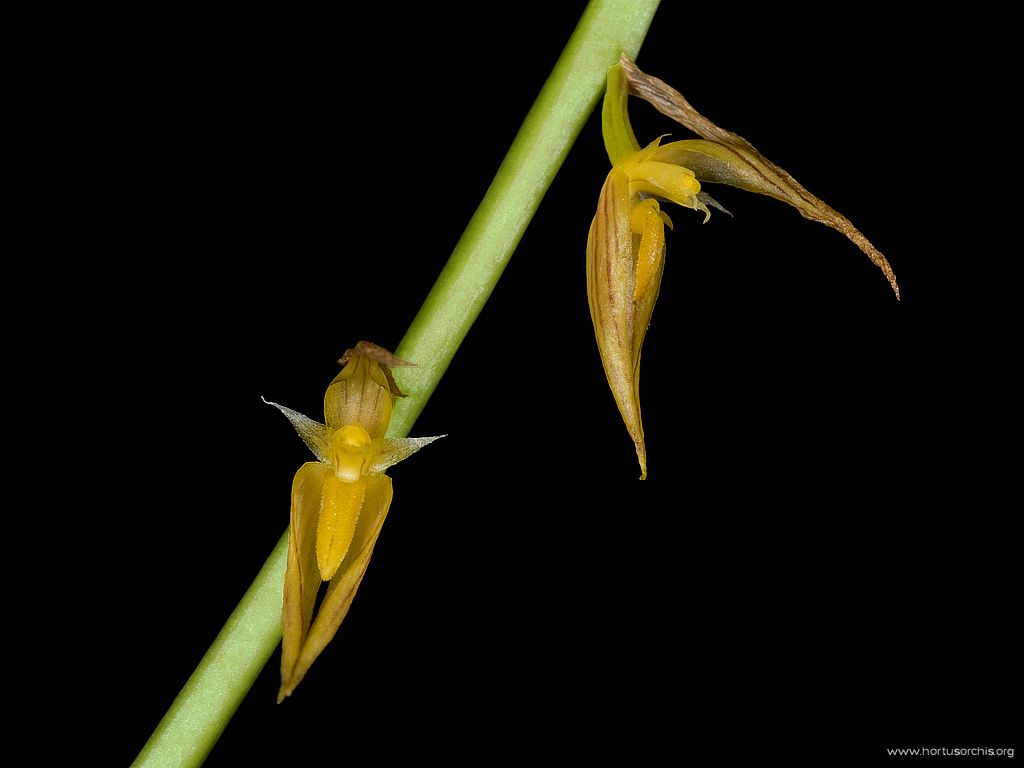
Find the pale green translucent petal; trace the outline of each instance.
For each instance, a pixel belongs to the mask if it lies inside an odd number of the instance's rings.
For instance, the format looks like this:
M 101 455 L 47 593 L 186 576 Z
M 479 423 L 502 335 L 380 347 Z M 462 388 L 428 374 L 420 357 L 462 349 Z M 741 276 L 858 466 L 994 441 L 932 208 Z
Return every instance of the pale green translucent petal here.
M 380 441 L 376 456 L 369 466 L 368 471 L 374 474 L 383 472 L 390 467 L 406 458 L 427 445 L 447 435 L 410 438 L 386 438 Z
M 303 441 L 321 462 L 329 462 L 331 453 L 329 432 L 326 426 L 296 411 L 261 397 L 264 402 L 277 408 L 291 423 Z

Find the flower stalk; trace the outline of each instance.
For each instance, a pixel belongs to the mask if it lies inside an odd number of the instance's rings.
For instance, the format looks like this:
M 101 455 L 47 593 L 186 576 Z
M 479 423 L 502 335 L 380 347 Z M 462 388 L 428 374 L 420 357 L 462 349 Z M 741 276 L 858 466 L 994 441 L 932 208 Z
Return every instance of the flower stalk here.
M 406 437 L 496 283 L 543 196 L 601 94 L 607 70 L 623 51 L 637 55 L 660 0 L 592 0 L 523 124 L 476 213 L 471 220 L 450 259 L 395 353 L 404 358 L 420 362 L 419 367 L 406 370 L 401 385 L 410 395 L 395 404 L 387 436 Z M 288 538 L 286 531 L 236 608 L 134 762 L 135 768 L 190 768 L 201 764 L 282 638 L 280 617 Z M 516 215 L 494 215 L 500 211 L 514 211 Z
M 639 70 L 624 52 L 619 63 L 609 69 L 602 115 L 603 137 L 612 166 L 602 187 L 587 243 L 587 282 L 588 300 L 598 349 L 612 394 L 634 444 L 643 479 L 647 478 L 647 453 L 639 399 L 640 364 L 642 347 L 660 289 L 666 252 L 665 227 L 673 224 L 660 204 L 671 203 L 703 213 L 705 223 L 710 217 L 709 206 L 725 210 L 701 188 L 704 183 L 722 183 L 778 199 L 797 209 L 806 218 L 823 223 L 845 234 L 882 270 L 898 300 L 899 288 L 888 260 L 843 216 L 809 192 L 784 170 L 769 161 L 742 137 L 720 128 L 694 109 L 678 91 Z M 642 149 L 635 136 L 628 115 L 628 97 L 632 92 L 701 137 L 662 144 L 659 137 Z

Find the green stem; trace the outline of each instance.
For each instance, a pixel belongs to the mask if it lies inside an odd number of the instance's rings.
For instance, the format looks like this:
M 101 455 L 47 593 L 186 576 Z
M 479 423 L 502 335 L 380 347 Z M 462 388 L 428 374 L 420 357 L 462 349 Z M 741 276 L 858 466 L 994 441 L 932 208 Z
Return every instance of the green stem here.
M 242 700 L 281 640 L 280 616 L 288 537 L 286 530 L 245 594 L 134 762 L 133 766 L 187 767 L 200 765 L 214 745 Z
M 482 309 L 564 159 L 603 92 L 609 67 L 618 61 L 621 52 L 637 54 L 660 0 L 592 0 L 535 102 L 482 201 L 396 352 L 403 359 L 415 361 L 419 367 L 400 369 L 402 389 L 413 394 L 396 403 L 391 425 L 392 436 L 406 435 L 447 368 L 458 347 Z
M 608 67 L 618 61 L 621 50 L 635 58 L 660 0 L 592 0 L 524 122 L 484 198 L 396 352 L 401 357 L 420 363 L 417 368 L 401 369 L 401 387 L 411 395 L 397 402 L 389 431 L 392 436 L 406 436 L 446 370 L 457 349 L 491 293 L 545 193 L 602 92 Z M 200 766 L 280 641 L 280 610 L 287 539 L 285 534 L 137 758 L 134 768 L 176 767 Z

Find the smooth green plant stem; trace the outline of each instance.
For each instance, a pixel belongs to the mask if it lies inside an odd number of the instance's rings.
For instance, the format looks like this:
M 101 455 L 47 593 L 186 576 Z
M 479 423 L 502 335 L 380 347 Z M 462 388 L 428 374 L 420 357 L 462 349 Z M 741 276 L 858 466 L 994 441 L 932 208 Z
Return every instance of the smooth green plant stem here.
M 492 291 L 553 178 L 602 93 L 608 67 L 617 62 L 622 51 L 635 58 L 660 0 L 592 0 L 528 115 L 492 183 L 433 288 L 396 351 L 399 356 L 419 363 L 419 367 L 398 369 L 402 388 L 411 395 L 397 402 L 388 434 L 401 437 L 408 433 Z M 279 543 L 135 761 L 133 768 L 189 768 L 201 764 L 281 640 L 280 615 L 286 554 L 287 532 Z
M 418 367 L 397 370 L 400 384 L 410 396 L 396 402 L 391 424 L 392 437 L 406 435 L 450 363 L 458 347 L 479 314 L 575 140 L 604 91 L 608 67 L 618 62 L 621 51 L 636 56 L 658 5 L 658 0 L 592 0 L 532 107 L 489 188 L 443 270 L 396 351 L 398 357 L 415 362 Z
M 288 536 L 287 530 L 279 541 L 243 597 L 136 759 L 132 766 L 189 767 L 200 766 L 281 640 L 280 618 Z

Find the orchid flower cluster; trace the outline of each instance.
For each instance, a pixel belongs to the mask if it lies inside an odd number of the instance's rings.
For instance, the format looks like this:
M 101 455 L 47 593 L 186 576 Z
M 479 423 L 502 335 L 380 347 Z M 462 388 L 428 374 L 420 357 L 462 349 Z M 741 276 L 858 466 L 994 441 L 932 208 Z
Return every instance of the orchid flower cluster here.
M 783 170 L 770 162 L 743 138 L 720 128 L 695 110 L 678 91 L 639 70 L 625 54 L 609 71 L 602 113 L 603 140 L 612 166 L 601 190 L 587 245 L 587 285 L 590 310 L 600 356 L 611 390 L 636 450 L 643 480 L 647 475 L 647 456 L 639 400 L 639 379 L 641 350 L 661 285 L 666 247 L 665 227 L 673 224 L 662 208 L 664 201 L 701 212 L 708 221 L 711 207 L 725 210 L 701 188 L 704 183 L 722 183 L 773 197 L 794 206 L 804 217 L 826 224 L 848 236 L 883 271 L 898 299 L 899 289 L 887 259 L 845 218 L 810 193 Z M 702 138 L 662 144 L 660 137 L 641 148 L 632 130 L 628 111 L 628 96 L 637 95 Z
M 626 56 L 609 70 L 602 112 L 603 139 L 612 166 L 601 189 L 586 248 L 587 293 L 598 349 L 610 388 L 635 447 L 643 480 L 647 475 L 647 458 L 639 399 L 639 376 L 642 345 L 658 296 L 665 266 L 666 232 L 674 224 L 662 206 L 670 203 L 700 212 L 707 222 L 713 208 L 725 210 L 702 188 L 705 183 L 723 183 L 779 199 L 796 208 L 804 217 L 826 224 L 848 236 L 881 269 L 898 297 L 898 286 L 888 261 L 848 220 L 807 191 L 787 173 L 767 160 L 745 139 L 718 127 L 695 110 L 676 90 L 639 70 Z M 362 341 L 338 360 L 344 367 L 326 390 L 324 424 L 275 403 L 318 459 L 303 465 L 294 476 L 291 498 L 291 518 L 282 612 L 282 645 L 280 701 L 291 694 L 340 627 L 360 585 L 392 499 L 392 480 L 383 472 L 438 437 L 386 439 L 394 398 L 403 396 L 389 369 L 410 364 L 379 346 Z M 634 135 L 628 112 L 628 96 L 638 96 L 701 137 L 665 143 L 659 137 L 642 147 Z

